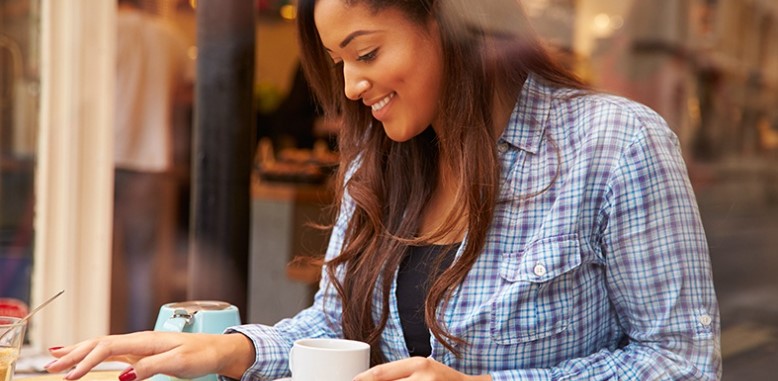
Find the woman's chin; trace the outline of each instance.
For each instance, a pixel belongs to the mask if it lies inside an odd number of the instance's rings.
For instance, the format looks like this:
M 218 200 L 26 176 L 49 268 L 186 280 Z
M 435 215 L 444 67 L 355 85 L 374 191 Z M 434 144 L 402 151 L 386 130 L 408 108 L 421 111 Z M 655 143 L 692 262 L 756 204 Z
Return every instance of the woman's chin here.
M 401 143 L 410 140 L 421 133 L 424 129 L 411 129 L 404 127 L 395 127 L 391 125 L 384 124 L 384 130 L 388 138 L 396 142 Z

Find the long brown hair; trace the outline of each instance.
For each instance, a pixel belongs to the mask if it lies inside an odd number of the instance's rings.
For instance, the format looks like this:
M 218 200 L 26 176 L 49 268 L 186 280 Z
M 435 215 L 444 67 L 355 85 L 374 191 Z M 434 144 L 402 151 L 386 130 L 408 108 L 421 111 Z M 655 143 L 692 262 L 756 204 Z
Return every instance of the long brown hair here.
M 530 72 L 554 85 L 582 88 L 582 83 L 552 60 L 533 34 L 520 5 L 514 0 L 341 0 L 348 6 L 363 4 L 376 13 L 390 7 L 400 10 L 411 20 L 423 26 L 432 18 L 437 23 L 444 56 L 443 86 L 439 105 L 443 128 L 431 129 L 404 143 L 391 141 L 384 132 L 381 123 L 373 118 L 369 108 L 345 97 L 343 72 L 333 65 L 321 42 L 314 20 L 315 0 L 299 0 L 298 5 L 298 29 L 302 54 L 302 66 L 317 97 L 326 113 L 340 116 L 343 123 L 339 136 L 341 161 L 336 202 L 338 211 L 345 193 L 353 199 L 355 207 L 348 223 L 341 253 L 327 263 L 326 270 L 342 301 L 342 327 L 345 338 L 368 342 L 372 349 L 371 363 L 376 364 L 386 361 L 379 347 L 380 336 L 388 321 L 390 292 L 395 273 L 409 245 L 420 244 L 431 238 L 440 237 L 456 228 L 454 222 L 431 235 L 419 237 L 420 217 L 436 186 L 439 166 L 444 162 L 459 180 L 457 199 L 463 207 L 446 221 L 466 221 L 467 240 L 460 258 L 433 282 L 425 302 L 425 319 L 433 335 L 449 350 L 458 355 L 455 345 L 464 341 L 448 332 L 438 317 L 455 288 L 463 281 L 483 248 L 499 192 L 500 165 L 495 150 L 497 139 L 494 132 L 493 105 L 495 94 L 517 94 Z M 335 270 L 345 265 L 344 277 L 338 278 Z M 374 293 L 379 302 L 374 304 Z

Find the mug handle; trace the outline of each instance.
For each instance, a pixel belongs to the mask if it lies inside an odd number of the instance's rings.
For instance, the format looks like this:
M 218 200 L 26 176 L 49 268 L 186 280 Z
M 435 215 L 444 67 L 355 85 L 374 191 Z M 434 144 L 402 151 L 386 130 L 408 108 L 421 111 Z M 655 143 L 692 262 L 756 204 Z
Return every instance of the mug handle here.
M 179 309 L 174 311 L 173 315 L 168 319 L 164 323 L 161 328 L 161 331 L 170 332 L 183 332 L 184 327 L 193 323 L 195 313 L 190 314 L 185 310 Z
M 289 368 L 292 375 L 294 378 L 294 368 L 293 364 L 294 352 L 295 346 L 293 345 L 289 352 Z

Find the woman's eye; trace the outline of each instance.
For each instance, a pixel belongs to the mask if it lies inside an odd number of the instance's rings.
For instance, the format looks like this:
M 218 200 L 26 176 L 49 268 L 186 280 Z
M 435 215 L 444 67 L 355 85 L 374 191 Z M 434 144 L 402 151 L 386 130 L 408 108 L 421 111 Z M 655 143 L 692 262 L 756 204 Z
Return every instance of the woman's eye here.
M 378 49 L 376 49 L 372 51 L 363 55 L 360 55 L 357 59 L 357 61 L 364 62 L 369 62 L 375 59 L 376 55 L 377 55 Z

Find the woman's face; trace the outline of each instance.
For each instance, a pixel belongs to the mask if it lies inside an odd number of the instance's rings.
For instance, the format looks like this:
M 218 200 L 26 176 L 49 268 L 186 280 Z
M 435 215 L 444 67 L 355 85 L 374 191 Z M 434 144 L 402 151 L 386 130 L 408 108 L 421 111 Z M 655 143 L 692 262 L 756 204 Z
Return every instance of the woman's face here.
M 386 133 L 391 140 L 402 142 L 411 139 L 433 124 L 437 116 L 442 77 L 442 51 L 435 22 L 420 25 L 407 18 L 400 10 L 387 8 L 374 14 L 367 6 L 360 4 L 348 6 L 341 0 L 318 0 L 314 12 L 315 22 L 323 44 L 336 64 L 342 65 L 345 84 L 345 95 L 350 99 L 362 102 L 366 107 L 370 107 L 375 118 L 382 122 Z

